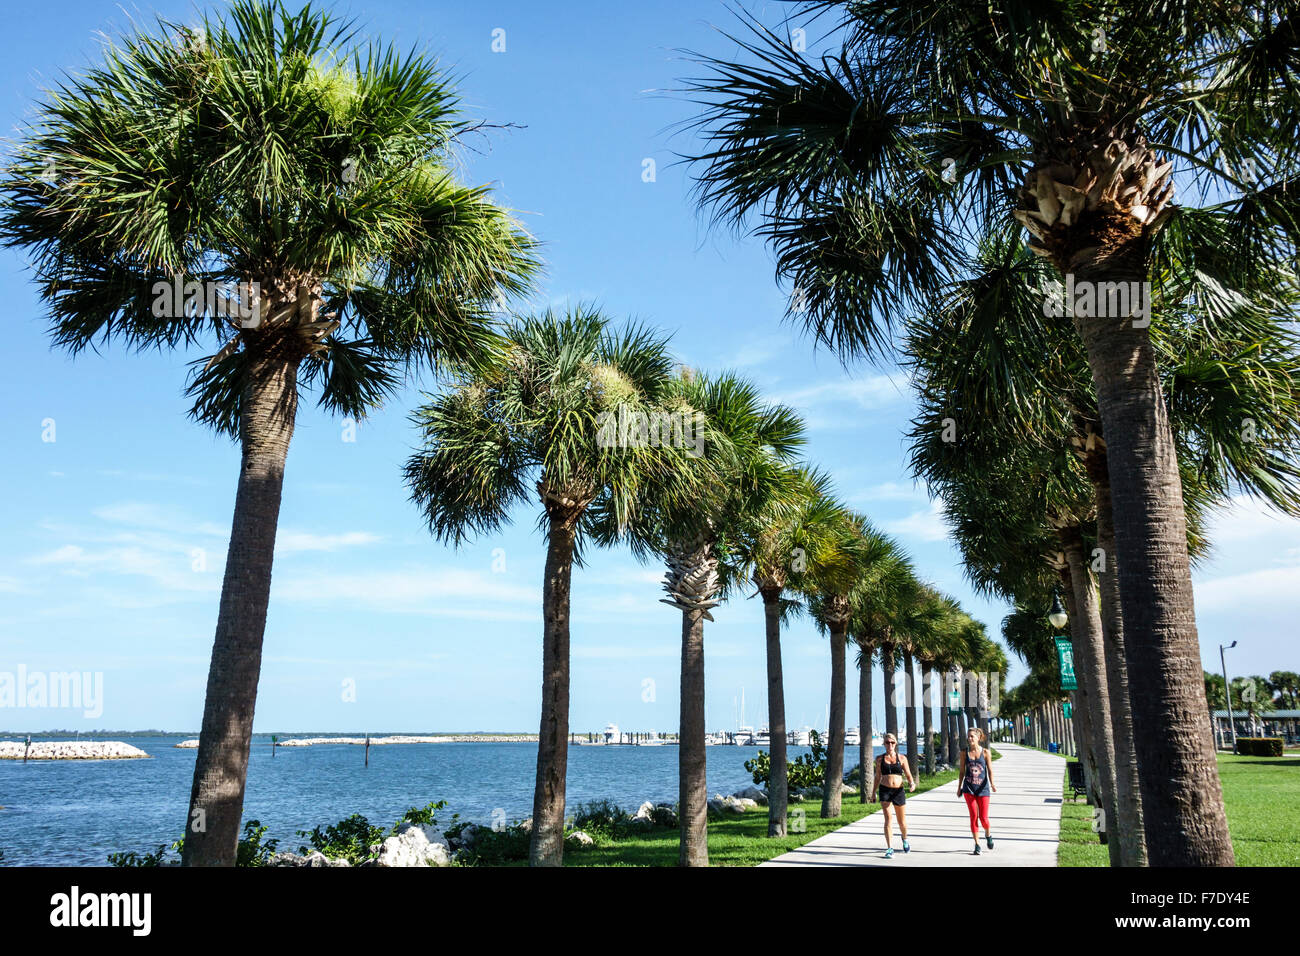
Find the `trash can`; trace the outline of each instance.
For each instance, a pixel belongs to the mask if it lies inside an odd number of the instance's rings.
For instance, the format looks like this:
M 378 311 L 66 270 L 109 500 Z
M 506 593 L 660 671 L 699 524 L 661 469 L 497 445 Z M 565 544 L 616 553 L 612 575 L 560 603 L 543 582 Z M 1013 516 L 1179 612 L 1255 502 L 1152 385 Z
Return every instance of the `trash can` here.
M 1049 742 L 1049 746 L 1048 749 L 1050 753 L 1059 753 L 1060 749 L 1060 744 L 1057 742 Z

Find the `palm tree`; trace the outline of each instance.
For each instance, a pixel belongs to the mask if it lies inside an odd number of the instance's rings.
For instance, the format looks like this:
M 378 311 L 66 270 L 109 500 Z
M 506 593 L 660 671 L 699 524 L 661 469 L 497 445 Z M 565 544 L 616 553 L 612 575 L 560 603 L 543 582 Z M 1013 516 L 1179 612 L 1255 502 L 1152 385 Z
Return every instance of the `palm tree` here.
M 461 185 L 453 174 L 456 139 L 469 128 L 448 79 L 428 56 L 358 42 L 351 27 L 308 5 L 295 14 L 277 0 L 236 0 L 221 19 L 206 18 L 194 29 L 160 19 L 156 34 L 141 32 L 104 46 L 102 64 L 66 78 L 48 95 L 3 174 L 0 238 L 30 251 L 56 343 L 74 353 L 115 340 L 134 348 L 172 348 L 210 341 L 220 349 L 196 363 L 189 384 L 193 417 L 240 442 L 241 462 L 182 858 L 186 865 L 235 865 L 286 458 L 302 389 L 318 385 L 320 406 L 358 420 L 400 386 L 403 371 L 480 363 L 496 349 L 492 301 L 524 291 L 536 269 L 533 242 L 483 188 Z
M 635 549 L 657 553 L 667 564 L 662 602 L 682 611 L 682 641 L 679 743 L 679 863 L 683 866 L 708 866 L 703 623 L 720 601 L 724 587 L 719 558 L 754 516 L 779 510 L 796 496 L 801 485 L 790 463 L 803 441 L 803 423 L 789 407 L 764 404 L 753 385 L 730 374 L 707 378 L 685 369 L 662 398 L 667 413 L 695 420 L 698 443 L 677 465 L 698 474 L 685 498 L 674 495 L 673 490 L 648 489 L 642 528 L 634 538 Z M 779 750 L 783 775 L 786 742 L 778 644 L 776 651 L 776 722 L 770 724 L 773 755 Z M 676 475 L 669 475 L 672 484 L 681 487 Z
M 846 696 L 846 656 L 847 634 L 853 612 L 854 591 L 870 586 L 873 568 L 889 561 L 898 552 L 895 543 L 873 528 L 864 516 L 842 511 L 832 514 L 827 530 L 826 546 L 809 554 L 806 571 L 800 576 L 798 587 L 818 628 L 829 635 L 832 664 L 826 773 L 821 811 L 822 818 L 834 818 L 841 814 L 844 765 Z
M 734 224 L 759 215 L 758 231 L 775 247 L 778 272 L 795 286 L 790 310 L 832 346 L 846 353 L 874 352 L 886 338 L 889 318 L 937 294 L 945 278 L 964 272 L 975 239 L 1015 218 L 1031 235 L 1030 245 L 1062 278 L 1108 297 L 1108 308 L 1070 308 L 1068 320 L 1086 349 L 1106 441 L 1130 688 L 1142 732 L 1136 741 L 1152 865 L 1230 865 L 1233 859 L 1213 756 L 1202 729 L 1199 660 L 1179 468 L 1150 329 L 1141 310 L 1111 295 L 1120 281 L 1148 302 L 1191 284 L 1211 311 L 1230 317 L 1240 292 L 1294 286 L 1293 263 L 1300 226 L 1290 185 L 1300 167 L 1300 152 L 1290 131 L 1300 98 L 1291 57 L 1297 30 L 1295 18 L 1265 2 L 1207 6 L 1186 0 L 1164 3 L 1156 16 L 1145 7 L 1115 2 L 992 10 L 983 3 L 818 0 L 798 7 L 811 15 L 831 11 L 840 47 L 817 61 L 756 22 L 743 46 L 757 66 L 703 58 L 709 73 L 689 88 L 705 105 L 700 121 L 709 143 L 700 160 L 700 201 Z M 1206 227 L 1205 209 L 1172 204 L 1175 178 L 1199 190 L 1203 200 L 1227 189 L 1227 232 Z M 1157 247 L 1162 230 L 1171 232 L 1196 270 L 1172 269 Z
M 912 641 L 913 650 L 921 664 L 923 679 L 922 703 L 924 746 L 924 773 L 933 775 L 936 765 L 933 716 L 935 707 L 947 708 L 939 689 L 940 675 L 946 672 L 947 666 L 938 663 L 950 653 L 954 644 L 961 640 L 965 629 L 975 623 L 951 598 L 933 592 L 930 597 L 935 607 L 934 617 L 922 631 L 913 634 Z M 946 730 L 943 733 L 946 754 Z M 940 727 L 947 727 L 944 719 Z
M 900 608 L 907 605 L 918 586 L 908 558 L 895 542 L 889 541 L 889 550 L 869 570 L 853 593 L 849 633 L 858 648 L 859 682 L 860 768 L 862 780 L 862 798 L 865 803 L 871 780 L 867 776 L 874 761 L 873 748 L 871 664 L 873 656 L 879 651 L 883 668 L 887 732 L 896 733 L 897 719 L 892 695 L 894 686 L 892 644 L 887 655 L 886 648 Z
M 1010 234 L 990 237 L 981 247 L 974 276 L 951 287 L 909 330 L 907 349 L 926 408 L 921 420 L 932 430 L 929 450 L 918 440 L 914 461 L 923 471 L 962 456 L 983 477 L 983 456 L 1028 437 L 1048 448 L 1073 447 L 1094 490 L 1097 548 L 1090 551 L 1101 602 L 1100 624 L 1115 754 L 1123 865 L 1145 865 L 1142 812 L 1122 621 L 1118 597 L 1113 522 L 1106 451 L 1095 397 L 1081 346 L 1074 337 L 1044 321 L 1038 293 L 1048 269 Z M 1162 378 L 1184 477 L 1183 490 L 1189 516 L 1201 512 L 1210 499 L 1226 498 L 1234 484 L 1292 513 L 1299 502 L 1296 461 L 1300 363 L 1295 356 L 1294 337 L 1270 311 L 1294 298 L 1272 294 L 1242 300 L 1230 327 L 1192 301 L 1167 304 L 1153 339 L 1166 372 Z M 968 435 L 976 422 L 996 413 L 999 425 L 981 424 L 978 443 L 964 442 L 957 448 L 933 440 L 954 408 Z M 1266 442 L 1243 430 L 1243 421 L 1270 437 Z
M 856 647 L 856 663 L 859 673 L 859 767 L 858 782 L 860 803 L 871 803 L 870 790 L 873 777 L 874 753 L 873 738 L 874 734 L 872 708 L 873 699 L 872 664 L 875 651 L 874 647 L 861 639 L 854 631 L 851 618 L 849 635 Z
M 933 588 L 919 583 L 896 610 L 896 630 L 903 656 L 905 675 L 905 722 L 909 760 L 913 768 L 920 768 L 922 752 L 918 745 L 918 731 L 917 698 L 915 686 L 915 662 L 930 641 L 934 641 L 952 607 Z M 925 708 L 926 751 L 928 754 L 930 729 L 928 708 Z
M 785 837 L 787 830 L 788 768 L 786 739 L 776 730 L 785 726 L 784 689 L 780 641 L 782 624 L 799 609 L 798 601 L 786 596 L 794 579 L 805 571 L 809 553 L 820 553 L 830 547 L 830 533 L 838 507 L 833 500 L 829 476 L 819 471 L 803 467 L 790 469 L 782 482 L 790 486 L 790 496 L 774 495 L 761 509 L 732 516 L 736 523 L 728 540 L 723 570 L 728 593 L 744 588 L 747 580 L 754 585 L 764 604 L 769 732 L 771 736 L 768 837 Z
M 671 387 L 672 363 L 664 337 L 636 325 L 617 332 L 595 308 L 578 306 L 561 315 L 552 311 L 511 321 L 504 333 L 508 348 L 503 363 L 462 376 L 452 388 L 432 398 L 414 414 L 425 446 L 406 463 L 406 480 L 434 535 L 458 545 L 472 534 L 493 531 L 509 520 L 511 510 L 536 492 L 547 549 L 542 598 L 543 624 L 542 703 L 529 861 L 534 866 L 562 865 L 570 678 L 569 633 L 571 572 L 597 516 L 625 530 L 638 520 L 648 490 L 673 497 L 686 494 L 698 473 L 681 465 L 688 449 L 650 441 L 646 432 L 619 424 L 644 422 L 661 407 Z

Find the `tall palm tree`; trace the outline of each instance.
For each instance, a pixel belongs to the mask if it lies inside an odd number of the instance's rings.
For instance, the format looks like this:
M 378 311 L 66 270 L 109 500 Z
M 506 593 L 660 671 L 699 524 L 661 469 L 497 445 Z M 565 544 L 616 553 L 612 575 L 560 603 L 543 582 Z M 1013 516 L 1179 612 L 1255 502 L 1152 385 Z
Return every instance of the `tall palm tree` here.
M 634 550 L 654 553 L 668 564 L 663 586 L 668 597 L 660 599 L 682 613 L 681 687 L 679 737 L 679 863 L 683 866 L 708 866 L 703 621 L 713 619 L 711 610 L 721 602 L 726 568 L 719 563 L 728 546 L 757 515 L 775 513 L 796 499 L 802 482 L 791 467 L 794 454 L 804 441 L 802 420 L 787 406 L 765 404 L 752 384 L 733 375 L 703 376 L 684 369 L 661 398 L 668 415 L 685 416 L 696 422 L 697 445 L 677 465 L 697 474 L 687 486 L 671 475 L 669 489 L 646 488 L 643 520 L 633 538 Z M 780 748 L 782 773 L 786 743 L 778 645 L 776 649 L 776 722 L 770 725 L 773 754 Z M 684 498 L 673 493 L 686 486 L 691 492 Z
M 507 348 L 504 362 L 460 377 L 453 387 L 431 399 L 413 415 L 425 444 L 406 464 L 406 483 L 437 538 L 459 544 L 473 534 L 492 531 L 509 521 L 512 508 L 530 500 L 534 489 L 547 548 L 542 597 L 543 625 L 542 700 L 529 862 L 535 866 L 562 866 L 570 679 L 569 632 L 571 575 L 596 516 L 626 529 L 639 519 L 647 490 L 672 496 L 685 495 L 698 473 L 681 465 L 688 449 L 650 442 L 647 435 L 619 425 L 660 411 L 671 386 L 672 361 L 664 337 L 637 325 L 616 331 L 604 315 L 585 305 L 560 314 L 553 311 L 512 321 L 504 331 Z
M 864 516 L 844 511 L 832 516 L 825 547 L 809 555 L 808 565 L 797 586 L 804 597 L 807 608 L 820 630 L 828 634 L 831 653 L 831 681 L 826 771 L 821 812 L 823 819 L 841 815 L 844 765 L 846 697 L 846 658 L 847 636 L 853 612 L 854 594 L 859 589 L 870 587 L 874 569 L 894 558 L 898 552 L 896 544 L 871 526 Z
M 859 767 L 858 782 L 860 803 L 871 803 L 870 794 L 874 762 L 874 747 L 872 742 L 874 735 L 872 708 L 873 698 L 872 670 L 875 650 L 872 645 L 862 640 L 854 631 L 851 619 L 848 633 L 856 648 L 855 662 L 859 672 Z
M 965 272 L 975 238 L 1015 218 L 1031 235 L 1030 245 L 1062 278 L 1107 296 L 1108 308 L 1072 308 L 1064 316 L 1086 349 L 1106 441 L 1130 688 L 1142 732 L 1136 739 L 1152 865 L 1230 865 L 1233 859 L 1214 761 L 1202 730 L 1199 659 L 1180 475 L 1152 337 L 1142 309 L 1119 304 L 1114 282 L 1157 304 L 1169 286 L 1193 284 L 1212 310 L 1230 316 L 1236 296 L 1245 290 L 1294 285 L 1293 263 L 1300 224 L 1291 183 L 1300 169 L 1300 151 L 1291 133 L 1300 103 L 1292 56 L 1298 30 L 1294 15 L 1268 2 L 1216 5 L 1170 0 L 1158 10 L 1119 2 L 991 9 L 985 3 L 821 0 L 798 5 L 800 13 L 831 13 L 838 47 L 818 60 L 756 23 L 742 46 L 757 65 L 703 58 L 708 73 L 689 87 L 704 104 L 699 198 L 720 217 L 741 224 L 752 214 L 776 251 L 778 272 L 795 286 L 790 310 L 829 344 L 849 354 L 876 350 L 887 335 L 888 319 L 937 294 L 945 278 Z M 1216 236 L 1195 207 L 1173 205 L 1175 180 L 1200 192 L 1201 203 L 1225 191 L 1232 230 Z M 1162 230 L 1173 231 L 1198 265 L 1194 271 L 1169 270 L 1156 245 Z
M 921 665 L 923 680 L 922 706 L 924 747 L 923 751 L 924 773 L 931 774 L 935 773 L 936 757 L 934 739 L 935 730 L 933 717 L 935 707 L 946 708 L 947 704 L 940 690 L 940 675 L 946 672 L 947 667 L 938 664 L 961 638 L 964 628 L 973 622 L 951 598 L 934 593 L 932 597 L 936 611 L 935 616 L 921 632 L 913 634 L 912 643 L 914 651 Z M 946 725 L 946 721 L 941 721 L 941 727 Z
M 1 180 L 0 238 L 30 251 L 56 343 L 74 353 L 115 340 L 135 348 L 173 348 L 208 342 L 219 350 L 196 363 L 189 384 L 193 417 L 240 442 L 241 462 L 183 849 L 185 865 L 235 865 L 286 461 L 302 390 L 317 385 L 321 407 L 358 419 L 400 386 L 404 371 L 482 363 L 496 349 L 491 306 L 498 295 L 524 292 L 536 268 L 533 242 L 482 187 L 462 185 L 454 177 L 456 140 L 469 127 L 447 77 L 428 56 L 360 42 L 350 26 L 311 6 L 293 12 L 276 0 L 236 0 L 223 15 L 192 28 L 167 21 L 104 46 L 101 65 L 65 78 L 38 108 Z
M 905 672 L 905 722 L 909 761 L 914 769 L 921 766 L 922 751 L 918 744 L 918 699 L 916 691 L 915 664 L 928 642 L 933 641 L 937 632 L 943 625 L 950 608 L 943 598 L 931 586 L 918 584 L 896 610 L 896 631 L 902 652 Z M 925 730 L 928 736 L 929 728 L 927 713 Z
M 895 542 L 889 541 L 889 551 L 873 564 L 853 593 L 849 633 L 858 648 L 859 682 L 860 765 L 864 803 L 870 784 L 868 774 L 874 758 L 871 741 L 873 734 L 871 668 L 872 657 L 878 653 L 882 661 L 887 732 L 897 733 L 897 717 L 892 695 L 894 688 L 893 645 L 889 643 L 900 609 L 909 603 L 918 586 L 908 557 Z
M 723 564 L 723 577 L 729 594 L 753 584 L 764 605 L 769 733 L 771 737 L 768 837 L 783 837 L 787 831 L 788 785 L 787 740 L 776 731 L 785 726 L 784 689 L 780 641 L 782 624 L 798 610 L 799 602 L 791 594 L 793 581 L 806 570 L 809 553 L 820 553 L 830 547 L 832 530 L 839 507 L 834 501 L 829 476 L 812 468 L 791 467 L 783 482 L 790 486 L 791 495 L 773 495 L 761 509 L 735 514 Z

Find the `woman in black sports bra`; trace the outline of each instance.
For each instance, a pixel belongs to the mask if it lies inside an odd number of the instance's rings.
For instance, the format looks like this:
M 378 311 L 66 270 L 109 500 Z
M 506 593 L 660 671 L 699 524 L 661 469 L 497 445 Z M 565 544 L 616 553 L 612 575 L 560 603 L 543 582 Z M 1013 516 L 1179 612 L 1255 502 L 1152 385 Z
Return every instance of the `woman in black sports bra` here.
M 891 825 L 891 812 L 897 815 L 904 853 L 910 852 L 910 846 L 908 842 L 905 809 L 906 793 L 903 787 L 904 777 L 910 790 L 915 790 L 915 783 L 907 758 L 897 751 L 897 738 L 892 734 L 885 734 L 885 753 L 877 757 L 873 791 L 873 801 L 878 793 L 884 815 L 884 832 L 887 848 L 884 856 L 891 859 L 893 855 Z

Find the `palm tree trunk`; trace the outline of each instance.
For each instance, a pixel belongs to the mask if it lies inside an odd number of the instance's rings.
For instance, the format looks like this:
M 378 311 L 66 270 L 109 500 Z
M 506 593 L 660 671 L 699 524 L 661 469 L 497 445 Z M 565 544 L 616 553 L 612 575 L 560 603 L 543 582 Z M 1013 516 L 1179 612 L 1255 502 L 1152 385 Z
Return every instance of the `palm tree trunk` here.
M 1088 354 L 1106 441 L 1116 540 L 1116 558 L 1133 720 L 1143 731 L 1135 737 L 1149 865 L 1155 866 L 1233 866 L 1234 861 L 1212 743 L 1204 732 L 1202 670 L 1187 549 L 1187 532 L 1177 455 L 1148 329 L 1135 327 L 1131 319 L 1076 317 L 1075 323 Z M 1080 281 L 1141 282 L 1147 280 L 1144 242 L 1132 241 L 1103 257 L 1097 256 L 1075 268 Z
M 829 739 L 827 753 L 827 761 L 821 818 L 833 818 L 841 815 L 845 740 L 846 688 L 845 657 L 846 635 L 843 624 L 833 624 L 830 629 L 831 661 L 831 683 Z
M 919 754 L 917 730 L 917 712 L 914 675 L 915 671 L 914 661 L 910 648 L 904 650 L 903 655 L 905 672 L 904 681 L 906 706 L 905 715 L 905 723 L 907 738 L 907 750 L 910 767 L 915 774 L 919 768 Z
M 707 825 L 707 803 L 708 797 L 706 771 L 704 650 L 703 643 L 703 611 L 683 611 L 682 635 L 679 740 L 679 866 L 708 866 Z
M 549 517 L 548 545 L 543 592 L 543 615 L 544 619 L 542 701 L 530 847 L 530 866 L 562 866 L 567 765 L 570 676 L 570 600 L 571 576 L 577 516 L 556 509 Z
M 274 352 L 252 358 L 243 392 L 240 422 L 241 465 L 191 793 L 182 856 L 185 866 L 234 866 L 239 838 L 285 465 L 296 418 L 297 398 L 296 374 L 299 356 Z
M 1098 598 L 1091 574 L 1084 557 L 1082 538 L 1078 526 L 1068 526 L 1059 531 L 1074 593 L 1076 612 L 1071 618 L 1076 676 L 1088 707 L 1104 813 L 1104 825 L 1112 866 L 1120 866 L 1119 841 L 1109 839 L 1119 822 L 1115 800 L 1114 747 Z
M 928 775 L 932 775 L 935 771 L 933 711 L 935 679 L 936 675 L 934 667 L 928 662 L 922 661 L 922 670 L 925 682 L 923 687 L 922 700 L 924 732 L 924 772 Z
M 1101 620 L 1115 754 L 1117 831 L 1122 866 L 1139 867 L 1147 865 L 1147 858 L 1137 754 L 1134 737 L 1122 617 L 1116 568 L 1113 516 L 1105 452 L 1095 447 L 1085 455 L 1085 463 L 1094 485 L 1097 507 L 1098 544 L 1103 562 L 1098 575 L 1101 610 Z
M 859 769 L 860 803 L 870 803 L 870 790 L 874 774 L 874 756 L 872 718 L 872 662 L 873 652 L 870 646 L 864 646 L 862 651 L 859 680 L 859 720 L 860 746 Z
M 780 589 L 762 589 L 764 605 L 766 635 L 768 718 L 770 738 L 770 772 L 768 788 L 769 810 L 768 837 L 784 837 L 787 831 L 788 786 L 786 719 L 784 703 L 783 678 L 780 638 Z
M 896 670 L 895 645 L 891 642 L 886 641 L 881 644 L 881 659 L 884 678 L 885 716 L 885 732 L 897 736 L 898 730 L 898 724 L 895 695 L 896 691 Z
M 1100 806 L 1100 800 L 1097 779 L 1096 764 L 1091 745 L 1091 729 L 1089 721 L 1088 709 L 1084 705 L 1084 697 L 1077 689 L 1071 693 L 1073 705 L 1072 709 L 1077 731 L 1077 756 L 1084 769 L 1084 776 L 1088 802 L 1095 806 Z M 1067 602 L 1072 614 L 1073 604 L 1073 597 Z
M 949 766 L 955 766 L 954 748 L 955 744 L 952 729 L 952 719 L 948 711 L 948 692 L 947 682 L 949 678 L 949 672 L 945 671 L 942 678 L 943 684 L 943 690 L 940 695 L 939 708 L 941 739 L 941 744 L 940 748 L 944 754 L 944 762 Z

